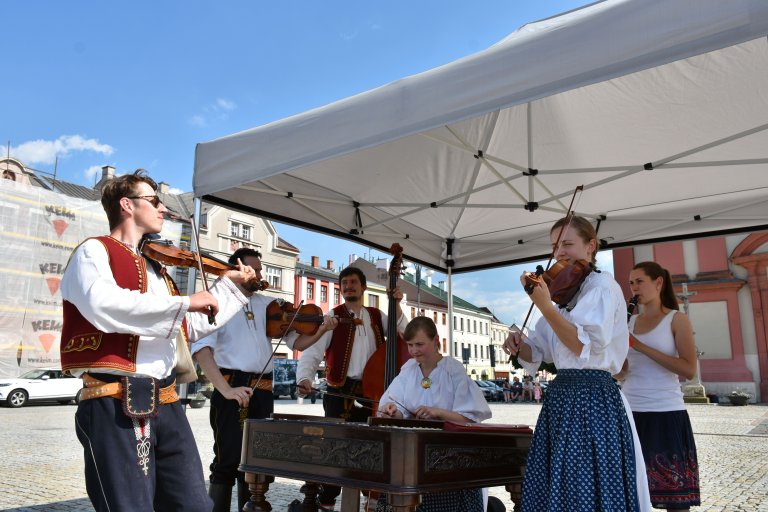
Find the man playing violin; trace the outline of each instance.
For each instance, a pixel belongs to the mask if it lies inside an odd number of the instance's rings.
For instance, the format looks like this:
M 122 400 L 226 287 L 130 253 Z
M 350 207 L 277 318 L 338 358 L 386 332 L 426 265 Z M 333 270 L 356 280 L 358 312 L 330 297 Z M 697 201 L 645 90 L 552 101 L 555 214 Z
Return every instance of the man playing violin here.
M 192 349 L 194 356 L 215 389 L 211 398 L 210 421 L 214 436 L 214 458 L 211 466 L 209 493 L 214 502 L 213 512 L 229 512 L 233 484 L 237 481 L 238 510 L 242 510 L 250 495 L 244 480 L 244 473 L 238 471 L 242 444 L 242 427 L 245 419 L 267 418 L 273 413 L 274 403 L 272 391 L 272 343 L 266 328 L 266 308 L 275 298 L 255 293 L 248 300 L 240 314 L 213 334 L 194 343 Z M 262 272 L 261 254 L 254 249 L 242 248 L 234 252 L 229 259 L 230 264 L 239 260 L 254 269 L 259 280 Z
M 175 390 L 177 347 L 187 350 L 183 344 L 209 334 L 242 310 L 250 293 L 241 286 L 255 277 L 254 270 L 241 264 L 217 280 L 208 291 L 181 297 L 163 267 L 139 255 L 138 248 L 143 237 L 161 231 L 167 210 L 156 194 L 157 184 L 141 170 L 111 180 L 102 190 L 102 203 L 110 225 L 110 235 L 87 239 L 74 250 L 62 279 L 61 290 L 64 305 L 61 350 L 62 369 L 83 378 L 85 386 L 75 417 L 76 433 L 84 449 L 86 489 L 95 511 L 180 510 L 210 512 L 211 504 L 206 492 L 200 459 L 190 427 Z M 209 323 L 208 313 L 217 315 L 217 324 Z
M 311 384 L 321 361 L 326 360 L 327 395 L 322 399 L 326 417 L 342 418 L 348 421 L 365 421 L 374 414 L 370 407 L 357 407 L 355 398 L 362 398 L 362 379 L 366 363 L 386 337 L 387 316 L 377 308 L 363 306 L 363 299 L 367 284 L 365 274 L 357 267 L 347 267 L 339 273 L 339 282 L 344 303 L 334 308 L 314 335 L 301 335 L 297 337 L 297 347 L 309 345 L 300 358 L 297 370 L 298 391 L 302 395 L 309 395 L 312 391 Z M 340 487 L 325 485 L 319 497 L 320 505 L 331 510 L 340 491 Z M 403 293 L 396 287 L 392 295 L 397 304 L 397 329 L 401 334 L 408 324 L 400 305 Z M 351 322 L 339 322 L 340 318 L 362 319 L 362 325 Z

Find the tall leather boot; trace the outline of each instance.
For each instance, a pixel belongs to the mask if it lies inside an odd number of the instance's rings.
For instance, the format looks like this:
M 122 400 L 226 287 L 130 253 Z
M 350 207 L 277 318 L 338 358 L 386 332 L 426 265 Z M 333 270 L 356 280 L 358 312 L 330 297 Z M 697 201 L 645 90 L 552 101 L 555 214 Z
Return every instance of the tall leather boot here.
M 251 494 L 247 483 L 243 480 L 237 479 L 237 490 L 238 508 L 238 512 L 243 511 L 245 504 L 251 499 Z
M 209 495 L 212 499 L 214 503 L 212 512 L 230 512 L 232 489 L 232 485 L 215 483 L 211 483 L 209 487 Z

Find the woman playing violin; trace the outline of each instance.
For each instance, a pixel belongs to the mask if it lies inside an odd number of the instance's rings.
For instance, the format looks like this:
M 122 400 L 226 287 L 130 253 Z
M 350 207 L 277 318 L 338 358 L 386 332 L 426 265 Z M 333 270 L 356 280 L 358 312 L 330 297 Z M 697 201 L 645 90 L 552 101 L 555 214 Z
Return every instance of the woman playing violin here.
M 594 271 L 587 275 L 568 307 L 558 308 L 551 301 L 549 289 L 544 280 L 530 290 L 530 297 L 543 316 L 526 338 L 520 331 L 512 332 L 504 343 L 505 352 L 515 355 L 529 374 L 535 374 L 541 362 L 554 362 L 559 372 L 550 385 L 538 419 L 526 469 L 522 501 L 522 511 L 599 510 L 650 510 L 645 470 L 631 415 L 612 377 L 620 369 L 628 351 L 625 304 L 620 287 L 610 274 Z M 573 216 L 564 218 L 555 223 L 550 232 L 554 258 L 572 264 L 578 260 L 596 261 L 597 235 L 592 225 L 582 217 Z M 525 273 L 520 281 L 526 283 Z

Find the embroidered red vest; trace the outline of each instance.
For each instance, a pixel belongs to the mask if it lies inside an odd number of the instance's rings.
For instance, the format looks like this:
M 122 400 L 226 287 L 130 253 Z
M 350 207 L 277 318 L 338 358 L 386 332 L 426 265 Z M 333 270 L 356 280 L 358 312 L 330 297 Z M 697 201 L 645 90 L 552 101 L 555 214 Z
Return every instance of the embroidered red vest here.
M 99 330 L 83 317 L 75 305 L 65 300 L 63 304 L 63 321 L 60 350 L 62 370 L 90 368 L 105 368 L 130 372 L 136 372 L 136 357 L 139 340 L 139 335 L 119 333 L 106 333 Z M 148 286 L 146 260 L 124 244 L 111 237 L 102 236 L 94 238 L 102 243 L 107 251 L 111 270 L 117 284 L 122 288 L 146 293 Z M 168 275 L 161 272 L 173 294 L 178 295 L 175 285 Z M 182 337 L 187 341 L 186 326 L 182 323 Z
M 342 387 L 346 380 L 349 363 L 357 327 L 354 323 L 338 325 L 333 331 L 330 345 L 325 353 L 326 367 L 326 377 L 328 384 L 334 387 Z M 385 342 L 381 313 L 379 308 L 365 307 L 370 316 L 377 348 Z M 345 305 L 340 305 L 333 309 L 335 316 L 352 318 L 351 314 Z

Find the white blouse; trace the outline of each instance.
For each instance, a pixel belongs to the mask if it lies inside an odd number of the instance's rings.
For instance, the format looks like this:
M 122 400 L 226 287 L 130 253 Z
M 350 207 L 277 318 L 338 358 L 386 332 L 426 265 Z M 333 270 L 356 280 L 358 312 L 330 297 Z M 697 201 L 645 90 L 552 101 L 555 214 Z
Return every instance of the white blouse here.
M 459 413 L 474 422 L 480 422 L 490 418 L 492 413 L 479 387 L 466 373 L 464 366 L 453 357 L 443 357 L 429 375 L 430 385 L 427 389 L 421 385 L 423 377 L 420 366 L 415 359 L 410 359 L 402 366 L 400 371 L 380 399 L 380 409 L 388 402 L 394 403 L 405 418 L 413 417 L 412 412 L 420 406 L 436 407 Z
M 592 272 L 585 280 L 577 294 L 575 307 L 570 311 L 565 308 L 559 309 L 559 313 L 569 322 L 576 326 L 578 338 L 584 346 L 580 354 L 576 355 L 560 341 L 545 318 L 539 318 L 535 330 L 529 333 L 526 342 L 532 348 L 533 362 L 519 361 L 532 376 L 536 373 L 541 362 L 553 362 L 558 369 L 593 369 L 604 370 L 614 374 L 619 372 L 628 353 L 628 331 L 626 319 L 626 308 L 621 289 L 611 275 L 605 272 Z
M 181 328 L 181 322 L 186 316 L 189 339 L 193 341 L 209 334 L 222 326 L 246 305 L 246 298 L 229 278 L 219 278 L 208 290 L 218 300 L 219 311 L 216 317 L 217 325 L 210 325 L 207 316 L 201 313 L 188 313 L 189 296 L 172 296 L 164 279 L 151 264 L 147 264 L 148 286 L 147 293 L 122 288 L 116 283 L 109 263 L 108 254 L 103 244 L 92 238 L 79 246 L 72 255 L 62 279 L 61 288 L 62 298 L 73 304 L 83 316 L 87 320 L 102 332 L 136 334 L 140 336 L 137 352 L 135 375 L 149 376 L 159 379 L 168 378 L 176 364 L 176 340 Z M 122 371 L 99 369 L 101 373 L 128 374 Z M 71 373 L 78 375 L 89 369 L 84 368 Z
M 206 346 L 213 350 L 214 359 L 218 367 L 253 373 L 263 372 L 268 373 L 273 370 L 272 355 L 273 348 L 272 341 L 266 334 L 266 308 L 275 298 L 255 293 L 249 299 L 249 309 L 253 314 L 253 320 L 248 320 L 245 308 L 225 325 L 214 333 L 194 343 L 191 349 L 193 355 Z M 292 343 L 286 338 L 287 347 L 292 349 Z
M 376 350 L 376 339 L 372 327 L 370 315 L 366 309 L 362 308 L 360 318 L 364 324 L 355 326 L 356 331 L 349 362 L 347 378 L 362 380 L 363 373 L 368 360 Z M 297 383 L 306 380 L 313 383 L 315 374 L 331 342 L 333 331 L 327 331 L 312 345 L 302 352 L 297 368 Z M 408 322 L 404 313 L 398 320 L 397 326 L 398 332 L 403 332 Z M 388 320 L 387 315 L 382 312 L 383 335 L 387 337 Z M 293 343 L 298 336 L 297 332 L 287 335 L 286 339 Z M 334 316 L 333 309 L 327 315 Z M 347 328 L 341 324 L 338 328 Z

